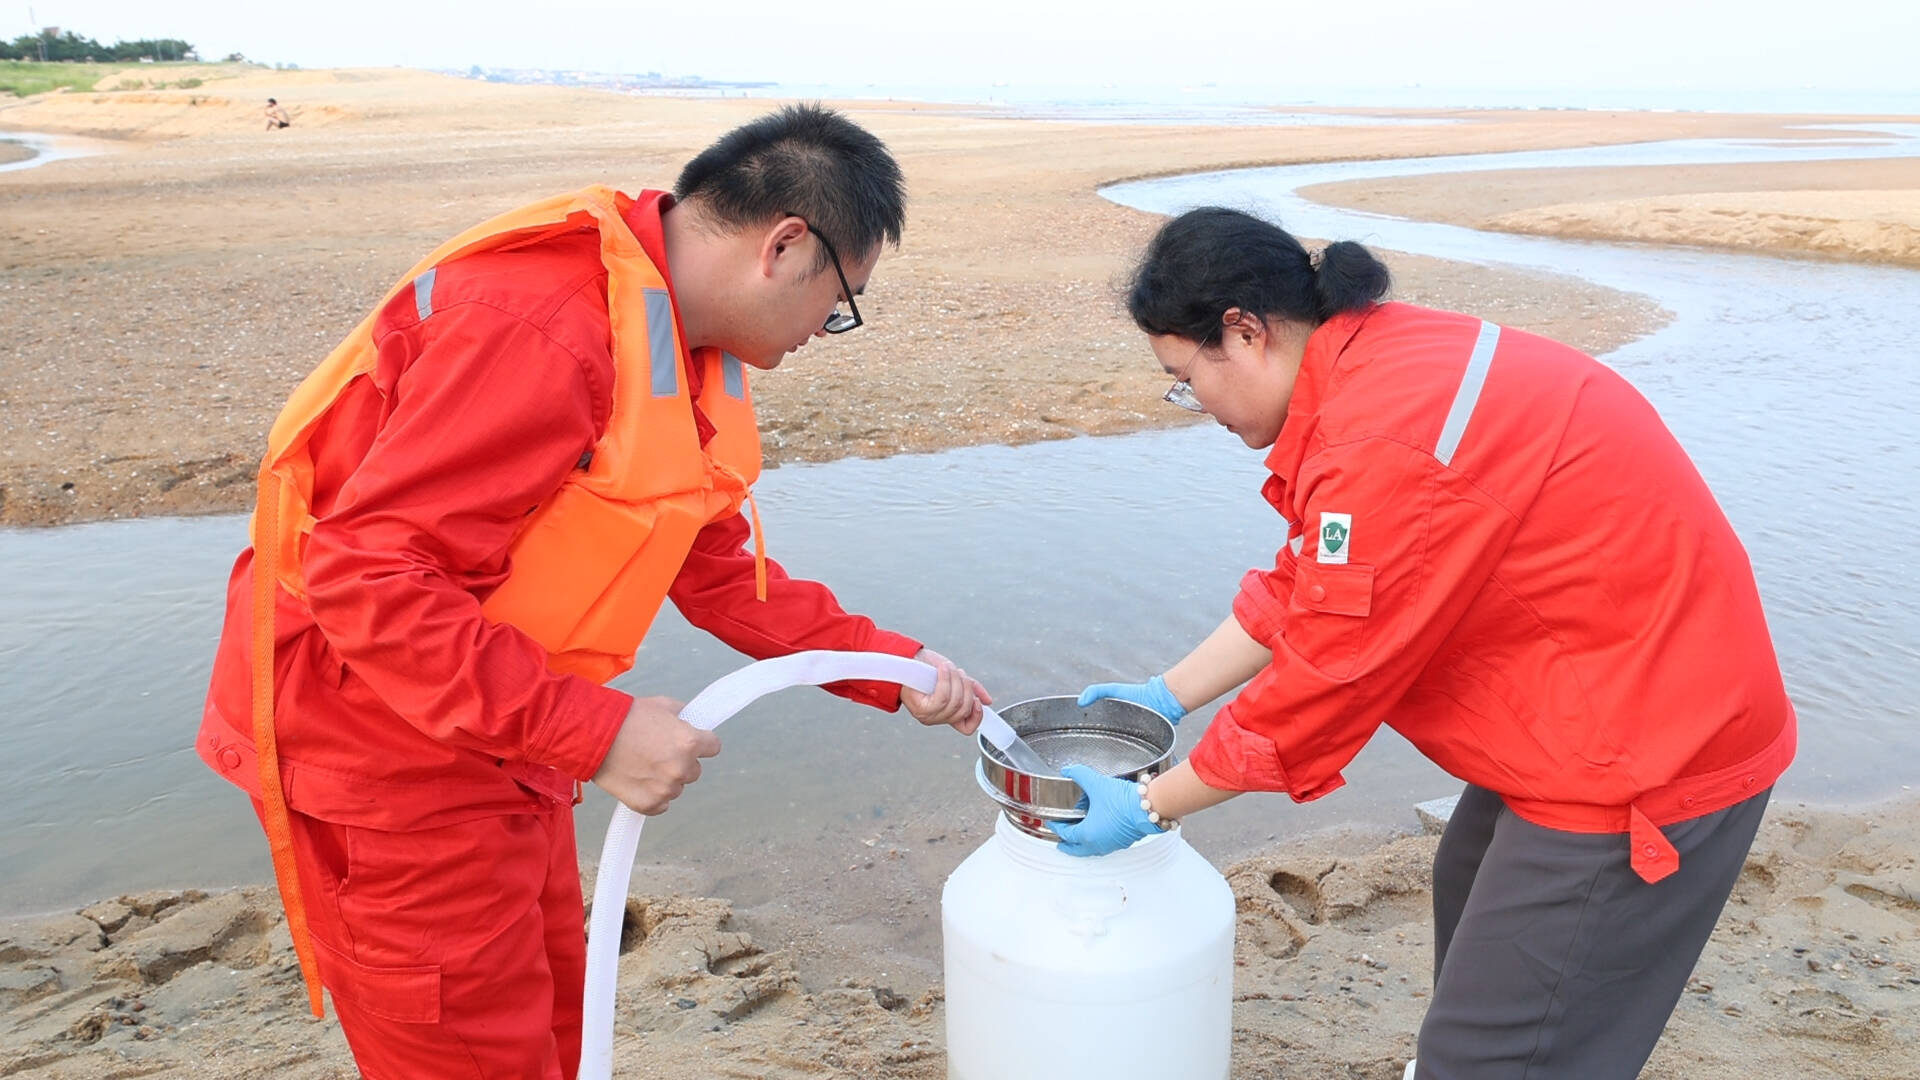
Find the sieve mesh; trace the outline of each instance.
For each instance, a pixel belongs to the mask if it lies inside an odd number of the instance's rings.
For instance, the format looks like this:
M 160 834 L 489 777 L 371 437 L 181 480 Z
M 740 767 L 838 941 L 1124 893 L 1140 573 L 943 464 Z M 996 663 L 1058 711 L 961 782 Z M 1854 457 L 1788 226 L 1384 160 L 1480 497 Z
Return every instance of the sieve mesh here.
M 1056 770 L 1070 764 L 1084 764 L 1110 777 L 1134 772 L 1150 764 L 1162 755 L 1162 751 L 1146 741 L 1123 733 L 1085 728 L 1030 732 L 1023 735 L 1030 746 Z M 987 745 L 984 749 L 1000 764 L 1011 766 L 1000 751 Z

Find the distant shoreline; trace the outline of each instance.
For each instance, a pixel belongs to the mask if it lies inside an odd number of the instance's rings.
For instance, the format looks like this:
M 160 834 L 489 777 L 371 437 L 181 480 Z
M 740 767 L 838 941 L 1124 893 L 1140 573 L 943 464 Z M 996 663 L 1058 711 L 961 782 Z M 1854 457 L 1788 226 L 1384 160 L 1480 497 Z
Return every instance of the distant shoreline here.
M 1369 111 L 1377 113 L 1530 112 L 1856 116 L 1883 119 L 1920 117 L 1920 92 L 1785 90 L 1651 91 L 1617 90 L 1460 89 L 1408 87 L 1304 93 L 1207 84 L 1157 87 L 1000 82 L 975 84 L 788 83 L 771 80 L 709 80 L 699 76 L 525 68 L 489 68 L 477 66 L 465 70 L 433 69 L 444 75 L 524 85 L 550 85 L 668 97 L 756 98 L 778 100 L 902 101 L 932 105 L 993 106 L 1051 111 L 1116 107 L 1187 110 L 1242 109 L 1252 111 Z

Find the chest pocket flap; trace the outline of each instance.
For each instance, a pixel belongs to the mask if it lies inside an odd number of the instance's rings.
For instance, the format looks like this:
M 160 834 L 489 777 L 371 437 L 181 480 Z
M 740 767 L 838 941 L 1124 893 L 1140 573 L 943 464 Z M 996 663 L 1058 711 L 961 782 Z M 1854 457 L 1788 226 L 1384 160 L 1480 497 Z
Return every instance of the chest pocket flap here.
M 1363 564 L 1326 564 L 1304 560 L 1297 563 L 1293 595 L 1294 602 L 1307 610 L 1341 616 L 1362 617 L 1370 615 L 1375 567 Z

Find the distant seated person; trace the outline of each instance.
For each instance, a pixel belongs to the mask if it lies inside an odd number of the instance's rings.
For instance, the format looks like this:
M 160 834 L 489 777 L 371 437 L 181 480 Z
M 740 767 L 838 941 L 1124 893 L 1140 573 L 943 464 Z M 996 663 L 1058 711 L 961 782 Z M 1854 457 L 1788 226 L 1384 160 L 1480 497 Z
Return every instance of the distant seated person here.
M 283 129 L 290 126 L 291 120 L 287 111 L 273 98 L 269 98 L 265 107 L 266 125 L 267 130 Z

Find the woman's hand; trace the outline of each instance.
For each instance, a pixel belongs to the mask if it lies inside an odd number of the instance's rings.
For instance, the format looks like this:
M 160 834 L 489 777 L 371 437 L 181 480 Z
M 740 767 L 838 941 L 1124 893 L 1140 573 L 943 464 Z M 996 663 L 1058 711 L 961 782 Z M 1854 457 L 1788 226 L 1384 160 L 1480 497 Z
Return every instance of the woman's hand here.
M 1132 702 L 1152 710 L 1177 725 L 1188 711 L 1168 688 L 1162 676 L 1156 675 L 1146 682 L 1138 684 L 1118 683 L 1101 683 L 1087 686 L 1078 698 L 1078 705 L 1085 707 L 1097 701 L 1110 698 Z
M 1202 642 L 1165 673 L 1140 684 L 1104 683 L 1087 686 L 1078 699 L 1082 708 L 1102 698 L 1118 698 L 1148 707 L 1176 724 L 1192 709 L 1201 708 L 1248 680 L 1273 661 L 1270 649 L 1251 638 L 1234 617 L 1228 617 Z
M 1065 854 L 1076 856 L 1098 856 L 1124 849 L 1143 838 L 1163 831 L 1147 817 L 1136 781 L 1109 777 L 1082 764 L 1065 766 L 1061 774 L 1077 783 L 1086 794 L 1080 801 L 1087 815 L 1080 823 L 1049 823 L 1048 827 L 1062 839 L 1057 848 Z

